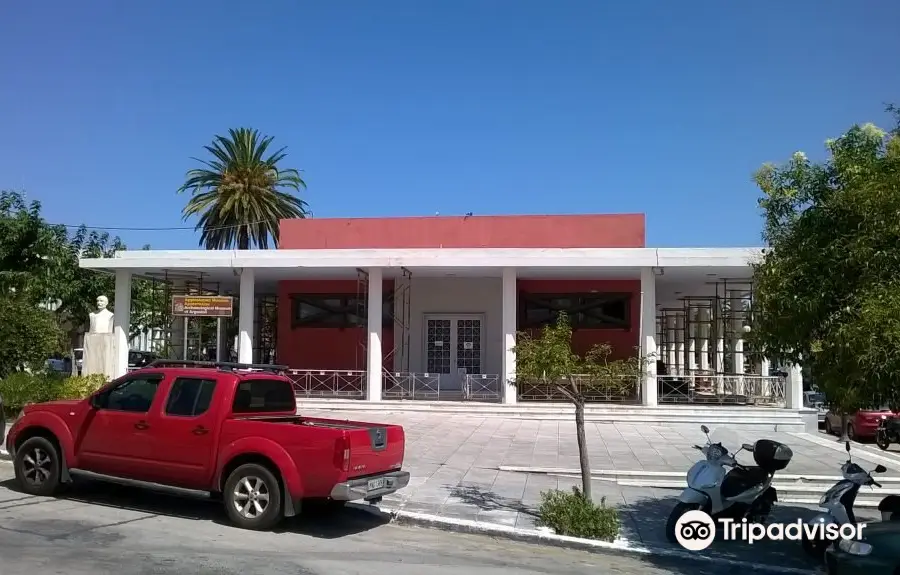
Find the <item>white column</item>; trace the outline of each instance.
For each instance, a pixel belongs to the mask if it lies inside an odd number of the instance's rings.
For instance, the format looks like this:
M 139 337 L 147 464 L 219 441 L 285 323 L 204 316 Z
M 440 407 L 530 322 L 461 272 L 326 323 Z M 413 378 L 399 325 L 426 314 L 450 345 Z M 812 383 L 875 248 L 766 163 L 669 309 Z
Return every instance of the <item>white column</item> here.
M 697 308 L 689 306 L 686 313 L 687 331 L 686 335 L 688 340 L 685 362 L 686 369 L 688 374 L 695 375 L 697 368 Z
M 225 354 L 226 345 L 225 336 L 225 324 L 224 319 L 220 317 L 221 318 L 217 318 L 216 331 L 216 361 L 221 362 L 226 361 Z
M 741 291 L 731 291 L 731 298 L 732 328 L 734 333 L 733 338 L 733 373 L 740 375 L 745 373 L 744 367 L 743 336 L 743 306 L 744 302 Z
M 248 364 L 253 363 L 254 306 L 255 296 L 255 275 L 253 269 L 243 268 L 241 272 L 239 302 L 238 363 Z
M 501 391 L 503 403 L 508 404 L 515 404 L 517 400 L 517 388 L 515 384 L 516 372 L 516 354 L 514 350 L 516 343 L 517 319 L 517 272 L 515 268 L 504 268 L 502 272 L 502 337 L 503 343 Z
M 681 312 L 676 312 L 675 317 L 675 336 L 676 340 L 675 353 L 675 364 L 676 374 L 682 377 L 685 373 L 685 359 L 686 355 L 685 338 L 685 315 Z
M 708 308 L 699 308 L 698 313 L 699 360 L 699 369 L 704 372 L 708 372 L 710 368 L 709 355 L 710 321 L 710 314 Z
M 646 362 L 645 368 L 646 372 L 642 387 L 642 403 L 646 406 L 656 406 L 658 401 L 657 366 L 656 362 L 658 357 L 656 341 L 657 327 L 655 278 L 652 268 L 646 267 L 641 269 L 641 307 L 640 348 L 641 354 Z
M 382 400 L 383 361 L 382 344 L 383 304 L 383 274 L 381 268 L 368 268 L 368 290 L 367 313 L 368 332 L 367 357 L 367 401 L 378 402 Z
M 763 396 L 767 398 L 771 395 L 771 386 L 770 381 L 768 378 L 770 370 L 770 360 L 764 357 L 760 360 L 759 369 L 759 374 L 762 379 L 761 391 Z
M 801 409 L 803 406 L 803 385 L 802 366 L 795 364 L 790 364 L 787 366 L 788 375 L 785 382 L 785 407 L 789 409 Z
M 113 330 L 115 335 L 116 355 L 114 378 L 124 376 L 128 370 L 128 362 L 132 279 L 132 273 L 127 270 L 117 270 L 115 274 L 115 303 L 113 321 Z
M 667 342 L 667 355 L 666 359 L 667 369 L 667 374 L 671 376 L 677 375 L 676 321 L 675 316 L 667 314 L 665 317 L 666 318 Z

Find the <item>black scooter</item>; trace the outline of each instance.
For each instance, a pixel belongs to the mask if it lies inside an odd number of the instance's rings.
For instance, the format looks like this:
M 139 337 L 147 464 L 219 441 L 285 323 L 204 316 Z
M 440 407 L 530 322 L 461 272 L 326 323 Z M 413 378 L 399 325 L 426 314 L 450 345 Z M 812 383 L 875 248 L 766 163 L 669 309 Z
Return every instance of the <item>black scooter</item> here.
M 879 448 L 886 451 L 892 443 L 900 443 L 900 418 L 892 417 L 888 417 L 879 420 L 875 441 Z

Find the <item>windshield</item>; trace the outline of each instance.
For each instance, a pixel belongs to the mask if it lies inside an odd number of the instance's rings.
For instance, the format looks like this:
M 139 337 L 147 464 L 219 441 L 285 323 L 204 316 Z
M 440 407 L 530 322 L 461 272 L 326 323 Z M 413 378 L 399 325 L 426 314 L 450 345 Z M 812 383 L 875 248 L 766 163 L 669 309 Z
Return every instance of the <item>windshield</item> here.
M 823 403 L 825 398 L 824 399 L 824 394 L 820 393 L 807 393 L 806 396 L 806 400 L 808 404 L 814 404 Z
M 708 425 L 710 432 L 709 436 L 712 443 L 720 443 L 727 449 L 729 454 L 733 456 L 739 450 L 744 442 L 752 443 L 755 439 L 744 437 L 733 429 L 725 425 Z M 736 458 L 739 462 L 747 464 L 753 464 L 752 454 L 742 452 Z M 705 436 L 697 425 L 697 438 L 701 441 L 697 444 L 702 446 L 705 442 Z

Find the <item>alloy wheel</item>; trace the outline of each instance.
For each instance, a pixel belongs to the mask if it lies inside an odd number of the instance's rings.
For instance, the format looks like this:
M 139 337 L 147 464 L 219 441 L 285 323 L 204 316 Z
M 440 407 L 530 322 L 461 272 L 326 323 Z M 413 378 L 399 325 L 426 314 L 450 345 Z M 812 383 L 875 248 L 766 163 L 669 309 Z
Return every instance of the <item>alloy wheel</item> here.
M 240 480 L 236 485 L 233 492 L 233 503 L 237 512 L 243 517 L 247 519 L 254 519 L 262 516 L 265 512 L 269 504 L 269 489 L 266 483 L 261 478 L 254 476 L 247 476 Z
M 25 481 L 35 486 L 42 486 L 51 476 L 52 459 L 49 454 L 43 448 L 35 447 L 32 451 L 24 456 L 22 462 L 22 471 Z

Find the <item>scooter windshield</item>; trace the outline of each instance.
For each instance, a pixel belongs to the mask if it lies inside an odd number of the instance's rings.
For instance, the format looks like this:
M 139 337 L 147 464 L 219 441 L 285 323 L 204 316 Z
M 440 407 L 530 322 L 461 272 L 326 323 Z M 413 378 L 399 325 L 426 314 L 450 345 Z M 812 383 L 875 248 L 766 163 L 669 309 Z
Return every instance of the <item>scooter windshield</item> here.
M 709 440 L 713 443 L 719 443 L 727 450 L 729 455 L 733 456 L 741 447 L 742 443 L 748 442 L 752 443 L 753 440 L 749 440 L 746 438 L 742 438 L 740 434 L 729 428 L 725 425 L 720 425 L 714 428 L 710 426 Z M 749 461 L 744 461 L 741 454 L 736 458 L 745 463 L 752 463 L 752 454 Z

